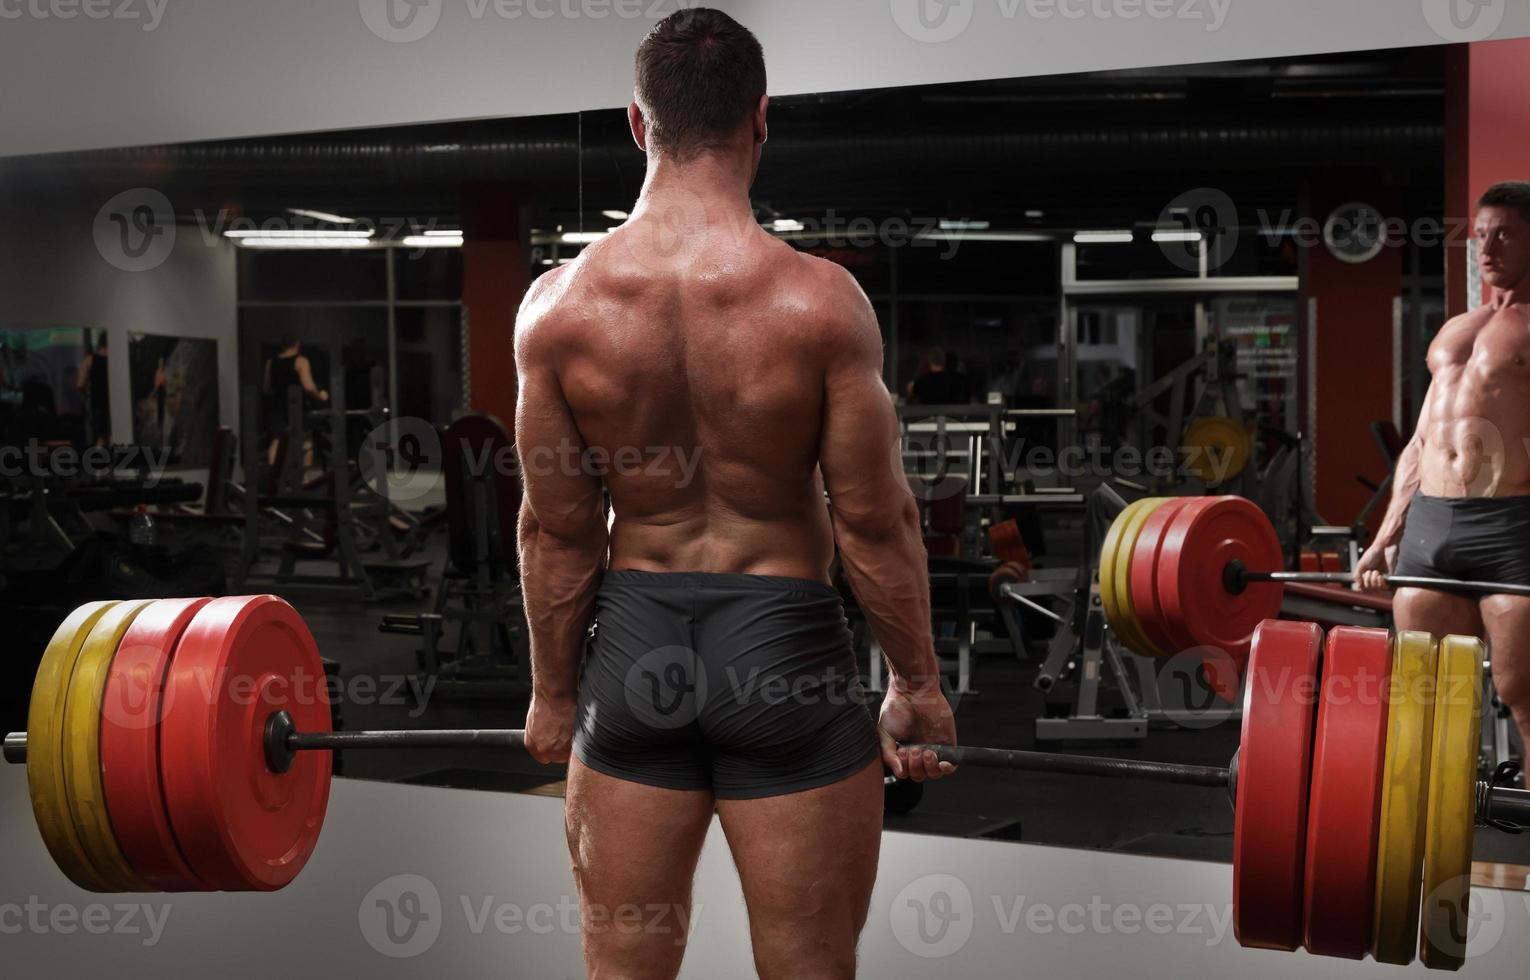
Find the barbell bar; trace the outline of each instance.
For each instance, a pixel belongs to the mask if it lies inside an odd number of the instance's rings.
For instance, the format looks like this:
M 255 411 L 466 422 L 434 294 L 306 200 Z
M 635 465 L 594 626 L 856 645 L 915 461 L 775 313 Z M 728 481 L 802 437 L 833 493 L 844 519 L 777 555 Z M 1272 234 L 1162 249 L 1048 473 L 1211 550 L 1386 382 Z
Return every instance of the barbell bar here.
M 1225 767 L 987 747 L 937 744 L 915 744 L 902 747 L 917 752 L 932 751 L 940 761 L 956 765 L 1030 772 L 1144 780 L 1157 783 L 1231 789 L 1235 788 L 1235 764 Z M 277 774 L 289 771 L 294 754 L 304 751 L 341 751 L 395 749 L 524 748 L 526 731 L 517 729 L 441 729 L 298 732 L 288 711 L 271 713 L 265 725 L 265 755 L 268 767 Z M 1530 827 L 1530 791 L 1478 782 L 1479 822 L 1501 818 Z M 4 761 L 13 764 L 27 763 L 27 732 L 6 734 L 3 745 Z
M 1241 592 L 1249 582 L 1336 584 L 1353 585 L 1357 576 L 1352 572 L 1284 571 L 1260 571 L 1247 569 L 1239 559 L 1233 559 L 1224 566 L 1224 586 L 1234 594 Z M 1389 587 L 1398 588 L 1412 587 L 1439 590 L 1468 592 L 1480 594 L 1505 594 L 1530 597 L 1530 585 L 1498 582 L 1404 575 L 1384 575 L 1383 579 Z

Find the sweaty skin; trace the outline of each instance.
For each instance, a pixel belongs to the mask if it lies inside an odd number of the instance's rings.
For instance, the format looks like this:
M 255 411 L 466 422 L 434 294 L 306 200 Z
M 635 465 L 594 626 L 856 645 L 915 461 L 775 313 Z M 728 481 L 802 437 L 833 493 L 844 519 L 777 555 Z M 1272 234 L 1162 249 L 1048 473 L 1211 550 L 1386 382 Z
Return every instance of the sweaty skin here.
M 946 776 L 955 768 L 897 743 L 955 743 L 955 730 L 933 649 L 926 559 L 916 505 L 904 477 L 895 409 L 882 380 L 882 341 L 871 305 L 845 269 L 794 250 L 760 230 L 747 197 L 765 137 L 765 99 L 729 142 L 681 161 L 647 146 L 641 110 L 629 109 L 635 138 L 648 153 L 648 175 L 638 203 L 625 224 L 531 286 L 516 322 L 516 354 L 520 386 L 515 430 L 525 490 L 519 531 L 523 593 L 530 627 L 533 692 L 527 719 L 526 749 L 541 762 L 570 762 L 566 812 L 569 844 L 586 922 L 620 906 L 688 908 L 694 864 L 714 812 L 719 816 L 743 884 L 757 971 L 763 977 L 850 976 L 875 877 L 882 818 L 882 771 L 876 763 L 831 786 L 754 800 L 714 800 L 709 790 L 667 790 L 609 776 L 570 760 L 580 660 L 603 570 L 692 571 L 792 576 L 827 583 L 836 544 L 851 587 L 889 661 L 889 690 L 881 712 L 882 761 L 898 775 L 918 780 Z M 685 935 L 584 931 L 590 976 L 673 977 L 678 969 Z
M 1473 238 L 1483 279 L 1492 291 L 1489 302 L 1444 324 L 1426 355 L 1432 379 L 1412 438 L 1397 463 L 1391 503 L 1375 538 L 1355 568 L 1358 586 L 1373 592 L 1387 588 L 1383 576 L 1392 570 L 1414 491 L 1438 497 L 1504 497 L 1530 494 L 1530 221 L 1515 208 L 1491 206 L 1478 209 Z M 1492 649 L 1492 672 L 1498 694 L 1512 712 L 1524 742 L 1530 742 L 1530 662 L 1523 648 L 1530 643 L 1530 598 L 1499 594 L 1477 598 L 1407 587 L 1397 591 L 1393 606 L 1397 629 L 1425 630 L 1437 636 L 1452 634 L 1486 636 Z

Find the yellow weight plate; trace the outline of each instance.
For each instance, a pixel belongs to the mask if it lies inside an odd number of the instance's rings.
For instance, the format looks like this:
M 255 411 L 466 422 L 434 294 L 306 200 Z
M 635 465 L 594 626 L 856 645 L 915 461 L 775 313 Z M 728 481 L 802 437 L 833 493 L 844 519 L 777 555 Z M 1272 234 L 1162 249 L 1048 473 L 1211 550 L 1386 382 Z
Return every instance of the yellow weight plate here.
M 115 600 L 83 604 L 70 613 L 56 630 L 41 658 L 29 701 L 28 718 L 27 776 L 34 817 L 48 850 L 58 868 L 77 885 L 89 889 L 100 879 L 84 850 L 70 813 L 64 777 L 63 741 L 68 687 L 83 643 L 98 620 L 116 604 Z
M 1122 638 L 1120 609 L 1115 589 L 1115 565 L 1119 543 L 1127 519 L 1132 510 L 1140 505 L 1140 501 L 1127 505 L 1115 518 L 1108 529 L 1101 546 L 1099 565 L 1099 590 L 1103 612 L 1112 631 Z
M 91 890 L 104 892 L 149 891 L 155 890 L 135 873 L 119 848 L 110 822 L 102 781 L 100 749 L 102 703 L 109 671 L 121 639 L 136 616 L 155 600 L 135 600 L 117 603 L 97 620 L 81 647 L 68 688 L 63 728 L 63 769 L 70 814 L 82 846 L 97 877 Z
M 1105 610 L 1105 620 L 1128 650 L 1137 650 L 1140 643 L 1140 631 L 1134 621 L 1126 616 L 1126 608 L 1121 601 L 1126 595 L 1120 592 L 1121 571 L 1131 569 L 1131 553 L 1121 551 L 1121 540 L 1133 518 L 1152 497 L 1145 497 L 1127 505 L 1115 517 L 1100 549 L 1100 604 Z
M 1155 645 L 1140 626 L 1130 589 L 1131 571 L 1131 559 L 1144 525 L 1154 512 L 1171 498 L 1155 497 L 1139 501 L 1139 508 L 1130 515 L 1122 534 L 1117 559 L 1114 566 L 1116 599 L 1126 631 L 1123 635 L 1129 648 L 1142 655 L 1162 660 L 1169 656 Z
M 1181 446 L 1185 456 L 1185 470 L 1208 483 L 1220 483 L 1237 477 L 1248 464 L 1252 449 L 1252 443 L 1247 429 L 1230 418 L 1218 416 L 1206 416 L 1195 419 L 1185 431 Z
M 1413 961 L 1417 947 L 1421 877 L 1425 840 L 1425 824 L 1436 671 L 1436 648 L 1432 637 L 1426 632 L 1404 631 L 1392 635 L 1392 681 L 1388 693 L 1388 725 L 1379 822 L 1371 954 L 1378 962 L 1406 966 Z
M 1428 787 L 1427 830 L 1423 865 L 1420 958 L 1429 969 L 1457 970 L 1465 963 L 1472 847 L 1475 818 L 1484 648 L 1481 639 L 1448 635 L 1440 641 Z

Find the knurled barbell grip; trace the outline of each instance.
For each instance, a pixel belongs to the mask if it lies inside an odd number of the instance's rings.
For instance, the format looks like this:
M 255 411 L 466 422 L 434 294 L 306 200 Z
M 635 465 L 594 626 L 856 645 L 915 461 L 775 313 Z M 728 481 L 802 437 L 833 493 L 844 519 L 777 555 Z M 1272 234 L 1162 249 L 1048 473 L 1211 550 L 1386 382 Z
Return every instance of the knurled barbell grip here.
M 905 747 L 914 751 L 933 750 L 940 760 L 959 765 L 1122 778 L 1135 778 L 1159 782 L 1216 788 L 1228 786 L 1230 769 L 1225 768 L 1151 761 L 979 747 L 940 745 L 911 745 Z

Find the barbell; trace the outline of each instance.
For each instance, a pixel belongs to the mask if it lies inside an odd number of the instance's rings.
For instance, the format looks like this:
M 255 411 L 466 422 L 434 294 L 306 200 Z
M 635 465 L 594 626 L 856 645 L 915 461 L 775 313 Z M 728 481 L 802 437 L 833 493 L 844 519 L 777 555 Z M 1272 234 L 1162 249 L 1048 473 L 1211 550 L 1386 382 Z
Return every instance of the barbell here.
M 46 847 L 68 879 L 91 891 L 277 890 L 296 878 L 317 845 L 329 798 L 332 752 L 343 750 L 524 747 L 522 730 L 332 731 L 327 682 L 311 632 L 289 603 L 270 596 L 90 602 L 66 616 L 42 656 L 30 701 L 28 731 L 5 736 L 4 759 L 25 764 L 34 816 Z M 956 765 L 1127 778 L 1227 789 L 1234 806 L 1234 925 L 1242 944 L 1408 963 L 1416 949 L 1429 966 L 1451 968 L 1464 958 L 1464 941 L 1449 927 L 1468 896 L 1472 828 L 1478 821 L 1508 829 L 1530 822 L 1530 793 L 1478 780 L 1482 649 L 1481 640 L 1340 626 L 1325 636 L 1317 625 L 1270 620 L 1253 631 L 1240 748 L 1227 768 L 950 745 L 919 746 Z

